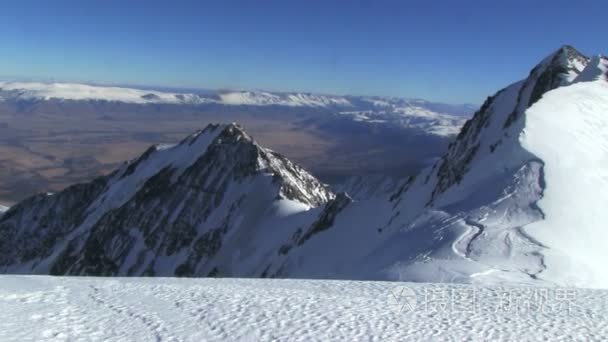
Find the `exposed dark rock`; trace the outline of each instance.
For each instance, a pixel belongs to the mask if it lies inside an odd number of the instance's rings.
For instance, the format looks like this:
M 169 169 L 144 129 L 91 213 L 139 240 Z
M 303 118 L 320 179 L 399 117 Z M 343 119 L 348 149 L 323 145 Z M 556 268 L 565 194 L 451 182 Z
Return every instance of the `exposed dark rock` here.
M 324 209 L 319 218 L 309 229 L 307 232 L 302 235 L 302 237 L 297 240 L 297 245 L 301 245 L 309 239 L 314 235 L 325 230 L 329 229 L 333 224 L 334 220 L 339 213 L 347 206 L 352 203 L 352 199 L 348 195 L 344 193 L 338 193 L 336 198 L 326 204 Z

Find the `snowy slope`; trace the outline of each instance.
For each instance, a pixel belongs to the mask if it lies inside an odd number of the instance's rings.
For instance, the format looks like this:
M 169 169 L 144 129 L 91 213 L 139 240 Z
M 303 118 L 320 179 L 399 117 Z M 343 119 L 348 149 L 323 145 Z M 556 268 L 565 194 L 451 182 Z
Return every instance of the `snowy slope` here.
M 602 69 L 603 58 L 589 60 L 571 47 L 566 46 L 549 56 L 533 69 L 529 77 L 497 93 L 465 127 L 442 162 L 427 175 L 434 186 L 428 203 L 433 210 L 439 209 L 453 218 L 462 217 L 462 221 L 451 226 L 463 225 L 466 229 L 464 236 L 457 239 L 453 245 L 457 251 L 461 242 L 468 240 L 463 257 L 474 260 L 482 269 L 461 271 L 462 265 L 454 267 L 460 275 L 467 274 L 476 281 L 488 281 L 512 278 L 518 272 L 529 275 L 530 279 L 562 285 L 608 287 L 608 275 L 601 265 L 608 255 L 595 241 L 602 241 L 606 237 L 601 216 L 606 199 L 601 187 L 605 185 L 606 162 L 606 108 L 607 84 L 604 78 L 588 78 L 589 70 Z
M 599 69 L 597 65 L 571 47 L 565 45 L 536 66 L 527 78 L 500 91 L 488 99 L 471 120 L 467 122 L 445 155 L 436 164 L 404 182 L 396 191 L 386 197 L 360 201 L 343 206 L 332 218 L 332 226 L 301 246 L 294 246 L 281 265 L 285 275 L 300 277 L 375 279 L 442 282 L 539 284 L 607 288 L 607 274 L 602 265 L 608 256 L 601 244 L 606 238 L 602 214 L 605 210 L 606 150 L 605 136 L 607 83 L 601 77 L 585 83 L 586 68 Z
M 125 279 L 1 276 L 0 281 L 0 341 L 43 341 L 72 340 L 113 341 L 400 341 L 408 340 L 457 341 L 469 340 L 556 341 L 597 341 L 605 339 L 608 333 L 605 317 L 608 304 L 608 291 L 509 287 L 486 287 L 376 282 L 285 280 L 134 278 Z
M 369 175 L 362 175 L 350 177 L 341 182 L 331 187 L 335 193 L 343 192 L 348 194 L 352 198 L 356 200 L 364 200 L 379 197 L 384 197 L 388 193 L 392 192 L 399 184 L 399 179 L 380 174 L 373 174 Z
M 605 207 L 608 202 L 608 83 L 603 78 L 593 82 L 585 82 L 558 89 L 545 95 L 542 100 L 529 109 L 526 114 L 526 127 L 520 139 L 523 147 L 544 161 L 544 178 L 546 186 L 543 196 L 537 204 L 544 214 L 545 219 L 527 226 L 526 231 L 550 248 L 549 252 L 556 250 L 559 254 L 548 253 L 546 263 L 563 265 L 555 277 L 578 277 L 589 274 L 583 282 L 592 286 L 606 286 L 608 282 L 608 275 L 605 262 L 607 256 L 605 244 L 608 239 L 608 230 L 603 229 L 608 221 Z M 560 139 L 552 139 L 557 135 Z

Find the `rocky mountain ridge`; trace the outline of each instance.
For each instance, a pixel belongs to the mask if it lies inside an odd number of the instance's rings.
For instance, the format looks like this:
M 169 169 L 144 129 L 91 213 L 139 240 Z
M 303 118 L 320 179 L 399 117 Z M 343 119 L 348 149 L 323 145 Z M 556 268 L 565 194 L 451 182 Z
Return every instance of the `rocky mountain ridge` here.
M 56 195 L 38 195 L 12 207 L 0 220 L 0 271 L 7 273 L 40 273 L 90 275 L 151 275 L 372 279 L 436 282 L 505 283 L 595 287 L 608 287 L 608 274 L 602 270 L 605 251 L 597 242 L 608 238 L 601 228 L 603 208 L 608 190 L 607 140 L 601 129 L 608 124 L 608 84 L 605 77 L 605 58 L 590 59 L 569 46 L 561 47 L 534 67 L 527 78 L 498 91 L 486 101 L 455 138 L 444 156 L 418 174 L 377 193 L 369 188 L 389 184 L 381 179 L 355 179 L 344 187 L 358 190 L 352 197 L 345 193 L 334 194 L 307 172 L 285 158 L 260 146 L 236 125 L 211 126 L 173 146 L 155 146 L 134 161 L 107 176 L 86 184 L 76 185 Z M 578 213 L 570 213 L 571 200 L 584 204 L 578 209 L 592 215 L 572 230 Z M 585 197 L 576 197 L 573 189 L 585 190 Z M 555 132 L 560 132 L 560 141 L 555 141 Z

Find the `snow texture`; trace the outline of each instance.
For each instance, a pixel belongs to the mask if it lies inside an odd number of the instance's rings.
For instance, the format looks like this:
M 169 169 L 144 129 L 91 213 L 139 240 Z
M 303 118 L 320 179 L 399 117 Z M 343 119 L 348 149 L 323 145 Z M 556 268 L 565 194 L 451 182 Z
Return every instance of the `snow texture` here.
M 239 279 L 93 278 L 2 276 L 0 280 L 0 341 L 302 341 L 462 341 L 466 340 L 537 341 L 602 341 L 608 337 L 607 309 L 608 291 L 577 289 L 551 289 L 516 287 L 483 287 L 379 282 Z

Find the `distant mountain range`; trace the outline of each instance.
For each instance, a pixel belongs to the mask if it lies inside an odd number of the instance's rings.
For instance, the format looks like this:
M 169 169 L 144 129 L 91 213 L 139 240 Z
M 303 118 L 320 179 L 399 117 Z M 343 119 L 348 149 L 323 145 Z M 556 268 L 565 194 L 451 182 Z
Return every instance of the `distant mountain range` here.
M 211 125 L 174 145 L 156 145 L 110 174 L 51 195 L 39 194 L 12 206 L 0 219 L 0 272 L 7 273 L 127 276 L 197 276 L 373 279 L 494 284 L 564 285 L 586 287 L 608 287 L 608 273 L 605 269 L 607 232 L 605 206 L 608 201 L 608 81 L 608 60 L 602 57 L 590 59 L 570 46 L 563 46 L 536 65 L 525 79 L 510 85 L 489 97 L 451 142 L 443 156 L 414 176 L 399 180 L 357 179 L 345 183 L 341 189 L 356 189 L 356 194 L 336 193 L 299 166 L 279 154 L 261 146 L 236 124 Z
M 123 161 L 137 156 L 151 144 L 172 142 L 207 124 L 237 122 L 263 145 L 279 152 L 305 167 L 325 182 L 334 184 L 354 175 L 385 174 L 401 177 L 415 173 L 444 152 L 450 140 L 473 112 L 472 106 L 441 104 L 422 100 L 360 96 L 337 96 L 302 93 L 287 93 L 256 91 L 218 91 L 160 90 L 64 83 L 0 82 L 0 165 L 0 203 L 15 203 L 39 191 L 58 191 L 73 183 L 85 181 L 114 169 Z
M 237 106 L 309 108 L 326 110 L 333 114 L 348 117 L 355 121 L 375 123 L 390 123 L 406 127 L 419 128 L 434 134 L 443 135 L 455 134 L 467 118 L 475 109 L 475 105 L 454 105 L 432 102 L 419 99 L 408 99 L 367 96 L 339 96 L 304 93 L 291 93 L 256 91 L 220 91 L 213 93 L 208 92 L 197 94 L 119 87 L 99 86 L 71 83 L 5 82 L 0 82 L 0 101 L 6 102 L 41 101 L 92 101 L 115 102 L 146 105 L 163 104 L 198 106 Z

